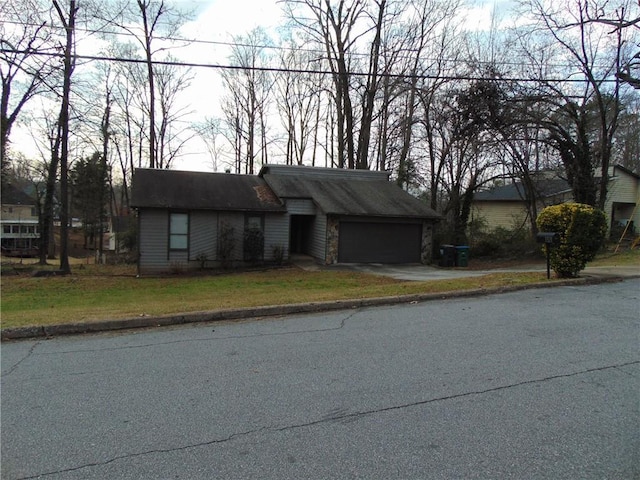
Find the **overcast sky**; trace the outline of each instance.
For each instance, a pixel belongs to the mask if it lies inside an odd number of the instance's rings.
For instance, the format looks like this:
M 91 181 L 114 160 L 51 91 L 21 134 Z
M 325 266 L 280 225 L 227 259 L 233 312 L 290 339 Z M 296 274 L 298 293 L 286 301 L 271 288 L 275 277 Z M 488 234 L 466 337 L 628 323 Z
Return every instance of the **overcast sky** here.
M 195 11 L 196 18 L 183 27 L 183 35 L 190 38 L 224 43 L 232 41 L 232 37 L 246 34 L 257 27 L 262 27 L 272 34 L 276 35 L 276 28 L 284 22 L 282 15 L 282 6 L 275 0 L 202 0 L 197 2 L 189 1 L 178 2 Z M 196 69 L 189 98 L 197 99 L 192 106 L 198 112 L 194 115 L 200 118 L 204 115 L 219 114 L 220 79 L 218 70 Z M 502 16 L 506 15 L 514 0 L 470 0 L 470 7 L 467 14 L 468 29 L 479 30 L 488 28 L 491 22 L 491 16 L 494 9 Z M 203 46 L 192 46 L 179 53 L 181 60 L 197 63 L 213 63 L 226 64 L 230 49 L 224 45 L 215 45 L 207 44 Z M 173 168 L 195 169 L 209 168 L 209 159 L 201 160 L 206 154 L 195 151 L 188 156 L 176 162 Z
M 185 9 L 194 13 L 194 19 L 183 27 L 180 35 L 185 38 L 218 43 L 195 43 L 172 52 L 173 56 L 177 57 L 182 61 L 203 64 L 227 64 L 231 48 L 224 43 L 231 43 L 234 36 L 244 35 L 257 27 L 262 27 L 275 37 L 277 27 L 283 24 L 282 7 L 276 0 L 173 0 Z M 188 90 L 183 93 L 183 100 L 188 109 L 193 111 L 191 120 L 196 121 L 201 120 L 206 116 L 220 115 L 219 107 L 221 91 L 221 84 L 218 70 L 209 68 L 192 68 L 194 78 Z M 502 17 L 514 0 L 470 0 L 471 5 L 467 12 L 467 27 L 471 30 L 481 30 L 489 27 L 492 12 L 495 8 Z M 195 139 L 189 146 L 189 155 L 175 162 L 173 168 L 196 170 L 211 170 L 211 164 L 205 146 Z M 12 141 L 15 147 L 31 157 L 37 154 L 27 147 L 33 144 L 29 133 L 17 128 L 12 135 Z M 97 54 L 98 47 L 94 39 L 90 42 L 78 45 L 78 53 Z

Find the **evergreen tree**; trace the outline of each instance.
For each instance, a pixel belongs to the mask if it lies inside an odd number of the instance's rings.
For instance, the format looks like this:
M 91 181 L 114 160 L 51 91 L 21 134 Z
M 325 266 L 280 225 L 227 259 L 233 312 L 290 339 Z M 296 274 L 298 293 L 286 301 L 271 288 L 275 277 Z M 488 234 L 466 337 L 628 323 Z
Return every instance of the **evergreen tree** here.
M 106 202 L 108 198 L 108 182 L 107 173 L 104 167 L 100 153 L 96 152 L 91 157 L 79 160 L 74 165 L 71 171 L 72 199 L 71 200 L 74 213 L 79 217 L 83 224 L 85 249 L 91 245 L 95 245 L 95 238 L 102 233 L 101 227 L 106 211 Z

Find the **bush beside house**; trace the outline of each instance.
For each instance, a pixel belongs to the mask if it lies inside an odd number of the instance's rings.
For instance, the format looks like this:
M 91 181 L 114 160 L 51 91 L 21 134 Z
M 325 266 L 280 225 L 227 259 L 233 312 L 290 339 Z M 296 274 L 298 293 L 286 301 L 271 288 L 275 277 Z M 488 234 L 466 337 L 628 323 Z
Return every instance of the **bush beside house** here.
M 553 247 L 550 254 L 550 260 L 551 266 L 558 277 L 565 278 L 576 277 L 579 272 L 584 269 L 587 263 L 592 260 L 604 244 L 607 233 L 607 219 L 603 212 L 587 205 L 575 203 L 564 203 L 545 208 L 537 217 L 537 226 L 540 231 L 549 232 L 556 232 L 560 234 L 560 244 Z

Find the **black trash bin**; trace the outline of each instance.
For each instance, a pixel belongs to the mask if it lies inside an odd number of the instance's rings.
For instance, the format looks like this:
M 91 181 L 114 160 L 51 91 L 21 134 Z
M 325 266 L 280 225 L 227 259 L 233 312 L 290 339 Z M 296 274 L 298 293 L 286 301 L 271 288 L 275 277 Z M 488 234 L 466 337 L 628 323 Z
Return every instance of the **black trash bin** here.
M 440 262 L 440 267 L 454 267 L 456 264 L 456 247 L 453 245 L 441 245 L 440 250 L 441 257 Z
M 467 267 L 468 265 L 469 246 L 457 246 L 456 249 L 456 266 L 461 267 Z

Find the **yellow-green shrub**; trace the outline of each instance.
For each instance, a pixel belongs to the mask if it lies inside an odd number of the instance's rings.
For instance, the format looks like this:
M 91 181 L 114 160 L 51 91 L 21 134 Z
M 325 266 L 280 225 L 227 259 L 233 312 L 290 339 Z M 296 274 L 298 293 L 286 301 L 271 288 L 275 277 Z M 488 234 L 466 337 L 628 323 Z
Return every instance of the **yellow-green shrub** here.
M 575 203 L 566 203 L 548 207 L 541 211 L 536 222 L 539 230 L 547 232 L 559 232 L 561 239 L 560 244 L 552 247 L 550 258 L 551 266 L 556 273 L 558 277 L 575 277 L 595 256 L 604 243 L 607 229 L 605 216 L 603 212 L 588 205 Z

